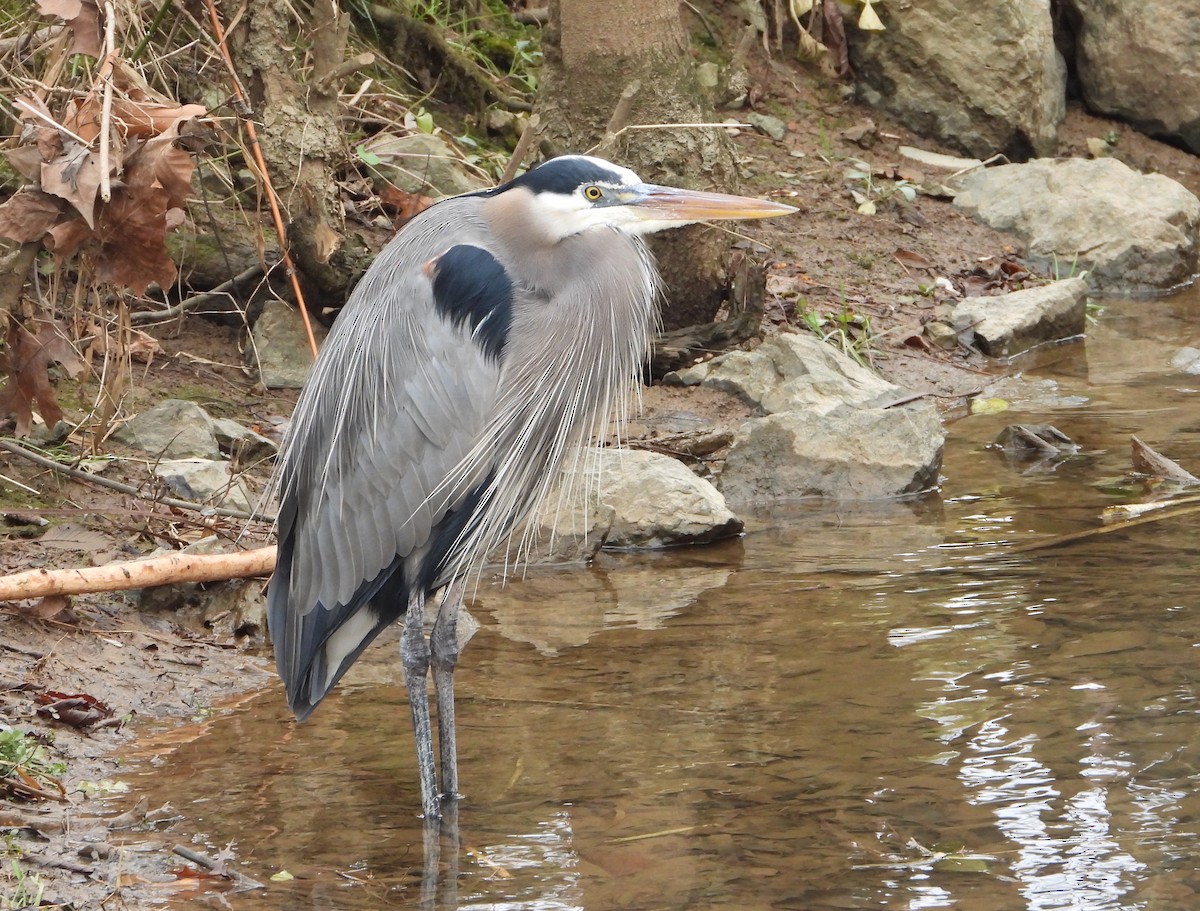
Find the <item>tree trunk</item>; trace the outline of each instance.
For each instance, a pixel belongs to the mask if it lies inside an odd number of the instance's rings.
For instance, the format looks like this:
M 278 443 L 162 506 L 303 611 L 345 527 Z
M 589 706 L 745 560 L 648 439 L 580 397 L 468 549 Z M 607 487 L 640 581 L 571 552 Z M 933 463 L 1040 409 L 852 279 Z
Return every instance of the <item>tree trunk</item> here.
M 347 235 L 334 168 L 347 158 L 338 116 L 338 79 L 323 80 L 343 62 L 348 33 L 348 19 L 335 0 L 316 0 L 310 7 L 294 5 L 287 0 L 258 0 L 247 5 L 238 29 L 230 35 L 230 46 L 249 96 L 260 145 L 283 209 L 291 255 L 308 288 L 318 296 L 340 302 L 347 295 L 352 281 L 366 266 L 367 248 L 358 235 Z M 301 46 L 307 44 L 312 66 L 307 84 L 299 82 Z M 310 29 L 299 35 L 295 19 L 296 9 L 309 16 Z
M 554 153 L 581 152 L 597 146 L 595 153 L 631 167 L 647 181 L 736 193 L 737 171 L 732 144 L 722 129 L 677 129 L 633 130 L 605 138 L 606 128 L 629 125 L 712 122 L 714 114 L 697 85 L 677 0 L 550 0 L 550 21 L 544 33 L 545 64 L 536 106 L 541 116 L 543 145 Z M 707 226 L 693 226 L 654 237 L 652 244 L 668 290 L 663 324 L 671 328 L 711 322 L 726 299 L 731 282 L 729 234 Z M 609 124 L 624 94 L 630 95 L 626 122 Z

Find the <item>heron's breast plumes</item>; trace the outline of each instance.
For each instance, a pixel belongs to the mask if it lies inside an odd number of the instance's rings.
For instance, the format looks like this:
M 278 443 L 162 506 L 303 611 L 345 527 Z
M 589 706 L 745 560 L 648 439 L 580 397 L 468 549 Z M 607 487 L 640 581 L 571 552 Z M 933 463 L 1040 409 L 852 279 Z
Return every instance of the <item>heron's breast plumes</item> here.
M 578 459 L 586 444 L 602 443 L 627 419 L 658 317 L 659 279 L 653 260 L 641 241 L 614 229 L 601 228 L 565 239 L 553 249 L 554 274 L 539 287 L 527 285 L 518 297 L 502 367 L 495 411 L 465 462 L 487 462 L 494 472 L 477 519 L 464 533 L 453 562 L 457 572 L 475 568 L 505 540 L 510 530 L 537 510 L 549 494 L 568 459 Z M 533 543 L 529 529 L 508 555 L 520 563 Z

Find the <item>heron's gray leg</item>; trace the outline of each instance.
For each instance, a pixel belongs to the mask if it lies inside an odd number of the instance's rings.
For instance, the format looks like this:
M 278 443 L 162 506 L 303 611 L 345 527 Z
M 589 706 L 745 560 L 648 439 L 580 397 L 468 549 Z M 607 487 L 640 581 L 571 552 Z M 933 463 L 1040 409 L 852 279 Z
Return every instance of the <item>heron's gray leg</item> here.
M 437 900 L 439 891 L 441 869 L 441 818 L 434 816 L 426 815 L 423 824 L 423 866 L 420 899 L 418 906 L 421 911 L 436 911 L 438 904 Z
M 423 814 L 428 820 L 440 816 L 438 794 L 435 779 L 433 745 L 428 699 L 427 682 L 430 660 L 430 649 L 424 635 L 423 619 L 424 609 L 424 591 L 417 590 L 410 593 L 401 638 L 401 657 L 413 724 L 421 789 Z
M 453 675 L 461 648 L 458 633 L 458 619 L 464 596 L 464 586 L 462 580 L 456 580 L 447 586 L 430 638 L 435 692 L 438 712 L 442 794 L 447 800 L 459 799 L 457 766 Z

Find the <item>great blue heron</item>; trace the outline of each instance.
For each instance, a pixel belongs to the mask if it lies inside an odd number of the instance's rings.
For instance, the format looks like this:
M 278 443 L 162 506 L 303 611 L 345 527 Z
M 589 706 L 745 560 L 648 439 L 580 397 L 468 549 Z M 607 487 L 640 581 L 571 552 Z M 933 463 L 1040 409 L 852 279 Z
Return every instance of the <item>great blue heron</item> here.
M 278 558 L 268 595 L 268 617 L 278 669 L 297 719 L 305 719 L 382 629 L 402 617 L 401 658 L 416 737 L 423 812 L 428 819 L 439 815 L 440 798 L 457 796 L 453 685 L 463 581 L 542 502 L 568 452 L 585 441 L 604 438 L 611 413 L 637 381 L 657 316 L 658 274 L 640 235 L 701 220 L 759 218 L 796 211 L 779 203 L 644 184 L 632 171 L 591 156 L 558 157 L 495 189 L 447 199 L 416 216 L 380 254 L 354 291 L 327 339 L 298 402 L 279 466 Z M 437 789 L 426 679 L 432 665 L 439 724 L 441 792 Z M 423 625 L 425 600 L 445 590 L 427 643 Z

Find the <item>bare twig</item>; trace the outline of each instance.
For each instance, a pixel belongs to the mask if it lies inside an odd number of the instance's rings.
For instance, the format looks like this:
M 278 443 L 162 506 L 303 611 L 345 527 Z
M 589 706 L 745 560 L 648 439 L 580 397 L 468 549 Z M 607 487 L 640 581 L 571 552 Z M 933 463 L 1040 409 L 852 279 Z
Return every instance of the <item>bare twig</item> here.
M 162 310 L 141 311 L 130 314 L 130 324 L 137 325 L 160 322 L 178 317 L 184 313 L 214 302 L 222 297 L 240 292 L 243 285 L 263 274 L 264 270 L 263 264 L 257 263 L 211 290 L 194 295 L 169 308 Z
M 98 476 L 82 470 L 61 464 L 32 451 L 10 440 L 0 440 L 0 449 L 21 457 L 41 466 L 81 481 L 104 487 L 144 500 L 161 504 L 168 507 L 233 518 L 271 523 L 276 520 L 272 516 L 224 507 L 211 506 L 170 497 L 148 495 L 132 485 Z
M 100 75 L 103 81 L 102 96 L 101 121 L 99 139 L 99 169 L 100 175 L 99 194 L 102 201 L 106 203 L 110 202 L 112 197 L 110 167 L 110 158 L 113 88 L 113 62 L 115 58 L 115 10 L 111 0 L 105 0 L 104 7 L 105 29 L 105 71 Z
M 278 196 L 269 175 L 265 159 L 261 150 L 253 120 L 248 114 L 249 106 L 236 72 L 236 68 L 227 47 L 225 33 L 214 0 L 207 0 L 207 7 L 222 59 L 232 78 L 232 84 L 236 103 L 252 154 L 254 169 L 262 182 L 269 205 L 279 241 L 282 258 L 293 289 L 313 356 L 317 356 L 318 350 L 310 319 L 296 269 L 288 248 L 286 229 L 281 215 Z
M 634 100 L 641 87 L 640 80 L 634 80 L 623 90 L 605 131 L 605 142 L 611 141 L 622 131 L 628 122 Z
M 26 102 L 22 99 L 16 99 L 12 105 L 36 117 L 43 122 L 79 143 L 84 147 L 91 148 L 91 143 Z
M 375 61 L 374 53 L 364 52 L 350 59 L 345 60 L 315 81 L 314 86 L 318 92 L 326 92 L 336 88 L 336 84 L 351 75 L 373 65 Z
M 32 33 L 9 38 L 0 39 L 0 58 L 12 53 L 16 54 L 25 51 L 33 52 L 39 50 L 41 46 L 57 37 L 67 27 L 62 25 L 44 27 Z
M 501 183 L 507 183 L 515 177 L 517 171 L 528 154 L 529 148 L 536 136 L 537 130 L 540 124 L 540 115 L 534 113 L 528 120 L 501 178 Z
M 1082 531 L 1030 542 L 1005 549 L 1003 554 L 1023 553 L 1057 547 L 1094 537 L 1122 531 L 1146 524 L 1192 515 L 1200 511 L 1200 505 L 1174 510 L 1153 515 L 1145 516 L 1114 524 L 1086 529 Z

